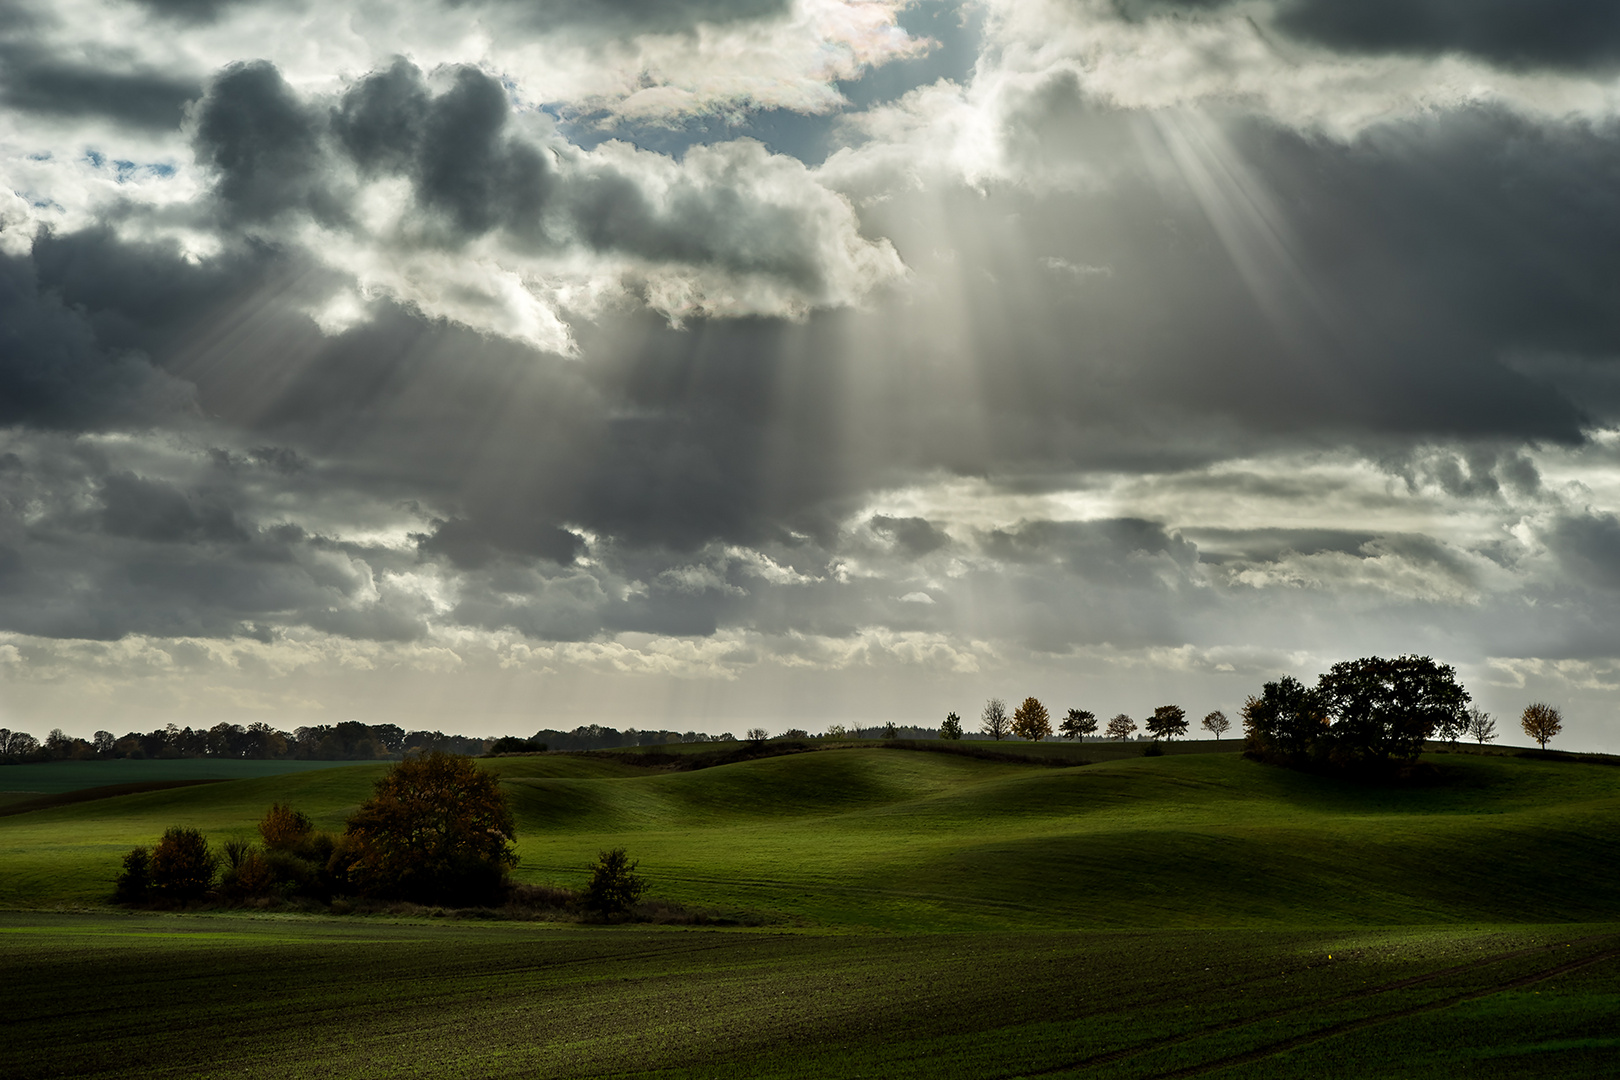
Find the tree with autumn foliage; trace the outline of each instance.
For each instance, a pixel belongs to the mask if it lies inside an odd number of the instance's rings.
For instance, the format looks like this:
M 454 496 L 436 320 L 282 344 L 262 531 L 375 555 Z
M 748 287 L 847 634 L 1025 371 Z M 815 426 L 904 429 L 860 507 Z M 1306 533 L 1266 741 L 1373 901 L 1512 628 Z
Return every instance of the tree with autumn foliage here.
M 350 820 L 334 860 L 352 888 L 365 895 L 438 903 L 474 904 L 494 902 L 504 887 L 508 871 L 519 862 L 512 845 L 515 832 L 512 815 L 495 777 L 464 756 L 435 752 L 401 761 L 378 780 L 372 796 Z
M 1014 735 L 1033 741 L 1038 741 L 1052 734 L 1049 712 L 1039 700 L 1032 697 L 1027 697 L 1014 712 L 1011 729 Z
M 1547 742 L 1562 730 L 1562 718 L 1560 710 L 1551 705 L 1539 702 L 1530 704 L 1524 709 L 1521 719 L 1523 730 L 1544 749 Z

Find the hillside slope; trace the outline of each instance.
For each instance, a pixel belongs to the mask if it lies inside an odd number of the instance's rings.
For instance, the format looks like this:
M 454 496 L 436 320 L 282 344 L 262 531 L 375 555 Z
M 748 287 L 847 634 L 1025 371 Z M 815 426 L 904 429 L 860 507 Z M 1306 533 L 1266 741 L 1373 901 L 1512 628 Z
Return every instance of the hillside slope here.
M 1007 927 L 1253 926 L 1315 924 L 1592 921 L 1620 919 L 1620 769 L 1574 763 L 1440 755 L 1444 784 L 1406 789 L 1366 787 L 1256 765 L 1231 754 L 1179 755 L 1056 769 L 953 756 L 870 748 L 799 754 L 688 772 L 651 772 L 607 759 L 548 756 L 495 761 L 519 824 L 520 879 L 578 885 L 599 849 L 625 845 L 660 896 L 689 905 L 758 913 L 790 923 L 913 930 Z M 120 854 L 176 823 L 195 824 L 217 839 L 248 835 L 270 801 L 292 802 L 326 828 L 339 828 L 386 766 L 368 765 L 133 795 L 0 819 L 0 906 L 21 907 L 98 903 L 108 894 Z

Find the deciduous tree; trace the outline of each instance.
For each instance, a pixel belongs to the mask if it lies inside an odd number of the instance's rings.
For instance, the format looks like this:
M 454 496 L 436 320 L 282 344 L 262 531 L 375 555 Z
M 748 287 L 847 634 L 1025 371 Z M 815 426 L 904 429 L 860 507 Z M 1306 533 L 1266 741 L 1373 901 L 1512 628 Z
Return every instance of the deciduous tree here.
M 1071 707 L 1067 712 L 1066 716 L 1059 726 L 1059 730 L 1063 737 L 1069 739 L 1081 739 L 1097 730 L 1098 722 L 1094 714 L 1088 711 Z
M 213 884 L 217 867 L 217 857 L 210 851 L 205 836 L 195 828 L 175 826 L 168 829 L 153 850 L 149 861 L 151 886 L 163 896 L 180 899 L 194 899 L 203 895 Z
M 477 903 L 493 901 L 503 885 L 507 871 L 518 862 L 512 843 L 515 831 L 511 813 L 494 775 L 482 770 L 468 757 L 437 752 L 399 762 L 377 782 L 372 796 L 348 822 L 343 844 L 334 856 L 351 884 L 364 894 L 440 903 Z
M 1005 704 L 1002 699 L 993 698 L 988 700 L 981 714 L 981 732 L 998 741 L 1005 738 L 1009 734 L 1010 726 Z
M 1137 728 L 1135 721 L 1129 715 L 1121 713 L 1113 717 L 1108 723 L 1105 732 L 1107 738 L 1117 740 L 1125 740 L 1130 738 Z
M 634 873 L 639 864 L 629 860 L 625 848 L 616 848 L 609 851 L 600 852 L 598 862 L 593 870 L 593 876 L 581 901 L 581 906 L 590 913 L 605 917 L 629 912 L 646 889 L 646 881 Z
M 1392 757 L 1411 761 L 1421 752 L 1423 744 L 1444 724 L 1461 726 L 1470 695 L 1456 681 L 1452 667 L 1438 664 L 1428 657 L 1407 655 L 1390 660 L 1375 656 L 1337 663 L 1317 681 L 1316 694 L 1332 725 L 1333 750 L 1341 754 L 1381 763 Z
M 1246 739 L 1250 749 L 1262 754 L 1291 758 L 1306 754 L 1322 736 L 1327 724 L 1327 718 L 1317 693 L 1290 675 L 1263 685 L 1261 695 L 1248 697 L 1242 709 Z
M 1048 709 L 1038 700 L 1031 696 L 1026 698 L 1015 711 L 1012 719 L 1011 730 L 1014 735 L 1037 742 L 1043 738 L 1051 735 L 1052 731 Z
M 1163 738 L 1167 739 L 1185 735 L 1188 729 L 1185 710 L 1175 705 L 1166 705 L 1156 708 L 1152 716 L 1145 723 L 1146 730 L 1155 739 Z
M 1522 714 L 1521 721 L 1523 729 L 1527 735 L 1536 740 L 1541 748 L 1545 749 L 1546 743 L 1560 732 L 1562 727 L 1562 718 L 1560 710 L 1549 704 L 1537 702 L 1526 706 Z
M 1214 710 L 1207 714 L 1202 721 L 1201 726 L 1214 734 L 1216 741 L 1219 741 L 1224 734 L 1231 727 L 1231 722 L 1221 710 Z
M 1475 707 L 1470 709 L 1467 727 L 1467 734 L 1475 739 L 1481 745 L 1489 741 L 1494 741 L 1497 737 L 1494 718 L 1489 713 Z

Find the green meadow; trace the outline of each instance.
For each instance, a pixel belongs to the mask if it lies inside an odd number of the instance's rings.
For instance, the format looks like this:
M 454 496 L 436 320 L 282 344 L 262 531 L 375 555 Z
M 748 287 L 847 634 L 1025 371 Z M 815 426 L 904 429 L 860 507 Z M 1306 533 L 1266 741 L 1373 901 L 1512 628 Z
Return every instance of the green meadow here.
M 1376 786 L 1293 773 L 1224 753 L 1096 754 L 1094 764 L 1032 763 L 866 746 L 769 757 L 683 772 L 647 767 L 613 755 L 548 755 L 492 759 L 519 822 L 519 880 L 580 887 L 598 850 L 623 845 L 640 863 L 655 898 L 746 926 L 648 927 L 263 912 L 126 914 L 106 905 L 121 854 L 177 823 L 199 826 L 215 841 L 249 836 L 271 801 L 291 802 L 324 828 L 340 830 L 387 764 L 348 766 L 137 793 L 0 816 L 0 1002 L 18 1035 L 0 1049 L 0 1075 L 847 1077 L 851 1076 L 1614 1076 L 1620 1064 L 1620 769 L 1597 763 L 1465 754 L 1429 754 L 1437 774 L 1417 786 Z

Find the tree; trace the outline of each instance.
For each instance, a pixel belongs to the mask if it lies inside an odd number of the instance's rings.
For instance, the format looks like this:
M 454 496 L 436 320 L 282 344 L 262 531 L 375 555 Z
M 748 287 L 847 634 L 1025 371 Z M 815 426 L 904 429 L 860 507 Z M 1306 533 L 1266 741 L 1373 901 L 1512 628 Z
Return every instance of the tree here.
M 1521 717 L 1522 727 L 1526 734 L 1537 741 L 1541 748 L 1545 749 L 1546 743 L 1560 732 L 1562 727 L 1561 711 L 1552 705 L 1537 702 L 1526 706 Z
M 203 834 L 195 828 L 175 826 L 168 829 L 153 850 L 149 861 L 150 885 L 164 896 L 180 899 L 194 899 L 203 895 L 213 884 L 218 861 L 211 851 Z
M 1246 739 L 1250 748 L 1258 753 L 1293 758 L 1304 754 L 1315 746 L 1326 728 L 1327 720 L 1317 693 L 1289 675 L 1264 685 L 1260 697 L 1249 696 L 1242 709 Z
M 1095 732 L 1098 725 L 1095 715 L 1089 711 L 1072 708 L 1067 711 L 1065 719 L 1061 722 L 1059 730 L 1063 737 L 1069 739 L 1083 738 Z
M 136 847 L 122 858 L 123 871 L 116 880 L 114 900 L 121 903 L 140 903 L 148 899 L 151 886 L 150 853 L 145 847 Z
M 599 860 L 593 871 L 592 879 L 581 901 L 581 906 L 590 913 L 604 917 L 628 912 L 646 889 L 646 881 L 633 873 L 639 864 L 629 860 L 623 847 L 599 853 Z
M 1185 710 L 1175 705 L 1166 705 L 1156 708 L 1153 715 L 1145 723 L 1146 730 L 1155 740 L 1162 738 L 1167 739 L 1185 735 L 1188 729 Z
M 963 735 L 961 720 L 956 713 L 950 712 L 942 723 L 940 729 L 940 735 L 942 739 L 955 741 L 961 739 Z
M 1316 691 L 1320 703 L 1331 722 L 1333 749 L 1340 754 L 1382 763 L 1392 757 L 1411 761 L 1421 752 L 1423 744 L 1443 725 L 1460 727 L 1470 695 L 1456 681 L 1453 668 L 1438 664 L 1428 657 L 1408 655 L 1389 660 L 1376 656 L 1338 663 L 1318 679 Z
M 1469 710 L 1469 717 L 1466 728 L 1466 733 L 1475 739 L 1481 745 L 1489 741 L 1493 741 L 1498 737 L 1495 728 L 1495 721 L 1489 713 L 1474 707 Z
M 488 903 L 499 894 L 509 869 L 518 862 L 512 843 L 515 832 L 512 815 L 494 775 L 480 769 L 469 757 L 436 752 L 403 760 L 377 781 L 372 796 L 348 822 L 343 844 L 333 856 L 356 889 L 369 895 L 438 903 Z
M 999 741 L 1009 735 L 1010 727 L 1005 702 L 997 697 L 988 700 L 981 714 L 981 732 Z
M 1105 729 L 1106 738 L 1117 740 L 1125 740 L 1130 738 L 1137 728 L 1135 721 L 1126 714 L 1121 713 L 1112 718 Z
M 1026 698 L 1014 712 L 1011 725 L 1012 733 L 1022 738 L 1038 742 L 1043 738 L 1051 735 L 1052 730 L 1048 711 L 1040 701 L 1031 696 Z
M 747 730 L 745 738 L 751 742 L 761 743 L 767 740 L 769 736 L 767 730 L 759 727 L 755 727 Z
M 1221 710 L 1214 710 L 1205 716 L 1201 724 L 1204 729 L 1212 732 L 1217 742 L 1231 726 L 1231 722 Z

